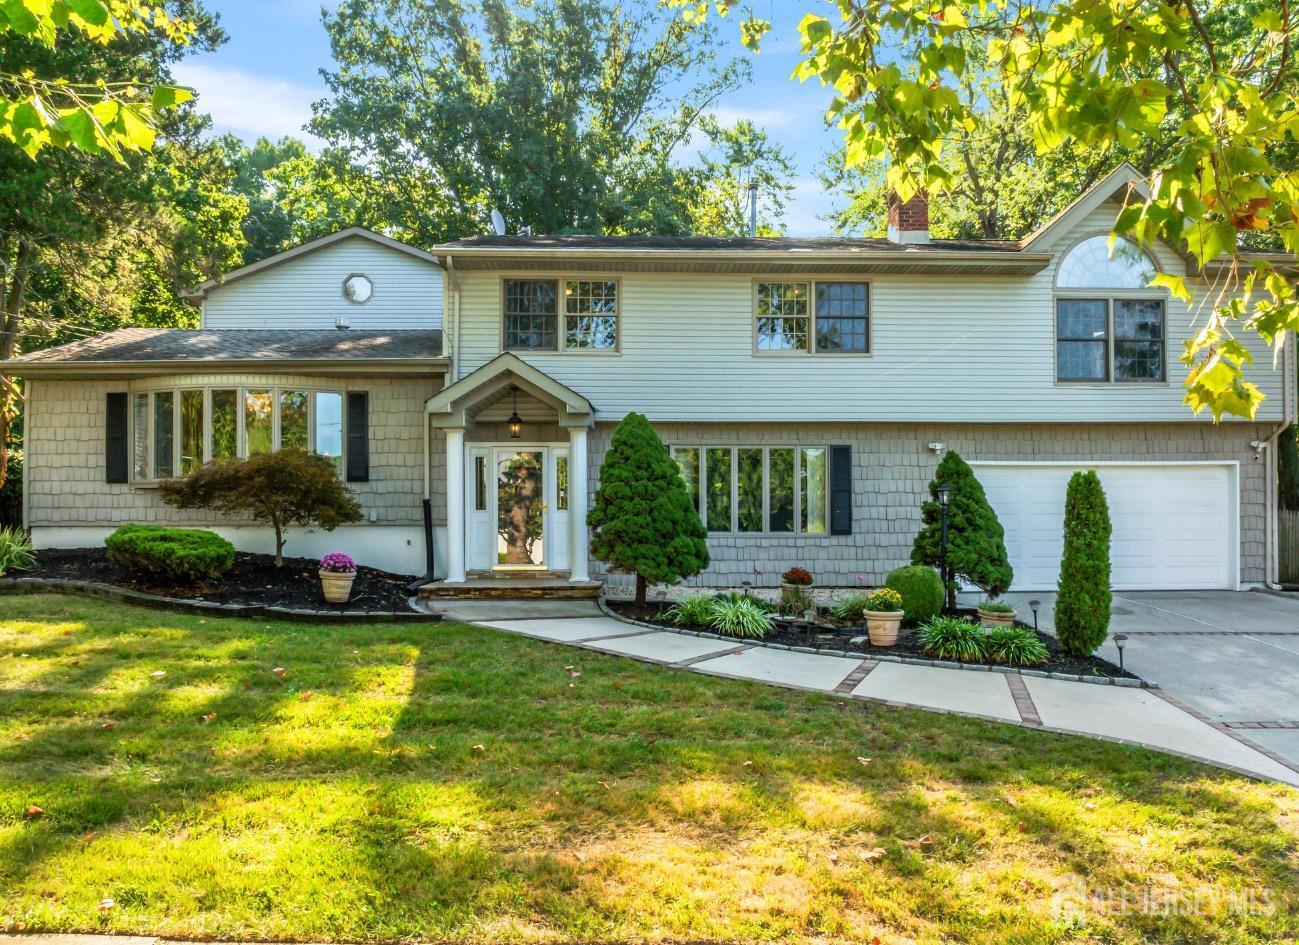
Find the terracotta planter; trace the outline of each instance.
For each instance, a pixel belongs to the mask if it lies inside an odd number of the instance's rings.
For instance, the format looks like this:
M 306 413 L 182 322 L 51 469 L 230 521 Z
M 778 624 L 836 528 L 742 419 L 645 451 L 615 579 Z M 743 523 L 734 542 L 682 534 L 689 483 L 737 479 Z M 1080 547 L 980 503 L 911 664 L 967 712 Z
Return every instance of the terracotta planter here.
M 904 615 L 904 611 L 868 611 L 865 614 L 871 644 L 875 646 L 890 646 L 896 643 L 899 631 Z
M 988 612 L 979 607 L 978 612 L 981 621 L 981 625 L 985 628 L 994 628 L 1009 627 L 1013 626 L 1016 616 L 1016 611 L 1002 612 Z
M 356 574 L 352 572 L 331 572 L 319 571 L 325 601 L 333 603 L 344 603 L 348 601 Z
M 781 582 L 779 585 L 782 595 L 789 593 L 796 593 L 811 598 L 812 592 L 814 585 L 808 584 L 804 585 L 800 584 L 792 584 Z

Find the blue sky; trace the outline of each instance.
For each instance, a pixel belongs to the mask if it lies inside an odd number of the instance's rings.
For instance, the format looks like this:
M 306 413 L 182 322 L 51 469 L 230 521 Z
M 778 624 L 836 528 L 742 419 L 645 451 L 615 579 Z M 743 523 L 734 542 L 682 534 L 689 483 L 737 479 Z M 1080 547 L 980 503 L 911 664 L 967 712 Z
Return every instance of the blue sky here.
M 233 132 L 250 140 L 260 136 L 302 135 L 301 126 L 310 116 L 310 104 L 325 93 L 319 70 L 331 63 L 328 39 L 320 22 L 320 0 L 208 0 L 206 6 L 219 14 L 230 41 L 216 53 L 189 57 L 174 69 L 178 80 L 198 89 L 201 107 L 212 115 L 218 132 Z M 837 131 L 824 128 L 821 119 L 830 96 L 815 83 L 799 83 L 789 77 L 798 60 L 799 38 L 796 24 L 806 12 L 822 5 L 788 0 L 759 0 L 754 12 L 774 22 L 760 55 L 751 56 L 740 46 L 735 20 L 723 22 L 721 34 L 735 54 L 750 56 L 753 84 L 720 101 L 716 116 L 727 124 L 746 116 L 762 126 L 792 155 L 797 169 L 796 190 L 786 212 L 786 230 L 792 235 L 817 235 L 830 231 L 823 217 L 837 202 L 823 192 L 815 174 L 825 155 L 838 142 Z

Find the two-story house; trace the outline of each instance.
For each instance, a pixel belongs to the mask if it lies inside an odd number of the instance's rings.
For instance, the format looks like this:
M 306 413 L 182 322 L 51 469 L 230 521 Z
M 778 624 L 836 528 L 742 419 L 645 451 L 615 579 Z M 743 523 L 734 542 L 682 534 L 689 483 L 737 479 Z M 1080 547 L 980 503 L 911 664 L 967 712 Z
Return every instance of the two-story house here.
M 907 560 L 928 484 L 944 451 L 956 450 L 973 465 L 1005 528 L 1018 589 L 1052 589 L 1059 569 L 1065 483 L 1077 468 L 1098 468 L 1111 505 L 1115 588 L 1234 588 L 1272 581 L 1275 567 L 1274 438 L 1296 409 L 1293 349 L 1274 371 L 1260 345 L 1256 378 L 1268 398 L 1254 422 L 1195 418 L 1182 402 L 1180 345 L 1198 313 L 1149 284 L 1156 269 L 1187 274 L 1203 295 L 1215 272 L 1195 273 L 1172 247 L 1107 246 L 1119 199 L 1141 179 L 1124 166 L 1022 242 L 930 240 L 923 198 L 892 209 L 888 239 L 479 236 L 422 251 L 363 230 L 345 230 L 195 288 L 203 318 L 198 331 L 127 329 L 17 358 L 0 368 L 26 380 L 25 515 L 37 547 L 92 546 L 123 522 L 175 522 L 213 527 L 247 550 L 267 550 L 267 530 L 169 509 L 156 497 L 156 483 L 209 460 L 296 445 L 333 457 L 364 508 L 366 522 L 328 534 L 294 531 L 287 552 L 297 556 L 344 549 L 366 564 L 423 574 L 430 531 L 437 576 L 453 586 L 476 574 L 562 572 L 578 585 L 603 575 L 589 558 L 586 513 L 612 430 L 628 411 L 646 413 L 680 462 L 709 533 L 712 564 L 698 584 L 774 583 L 791 564 L 807 566 L 822 584 L 875 583 Z

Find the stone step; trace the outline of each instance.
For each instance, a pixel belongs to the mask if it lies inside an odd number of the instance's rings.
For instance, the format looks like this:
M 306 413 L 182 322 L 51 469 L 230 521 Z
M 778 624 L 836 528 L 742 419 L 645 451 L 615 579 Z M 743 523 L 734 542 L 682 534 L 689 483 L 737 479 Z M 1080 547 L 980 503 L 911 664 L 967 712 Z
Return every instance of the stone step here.
M 521 575 L 514 574 L 507 576 L 471 578 L 462 583 L 431 582 L 420 587 L 417 595 L 422 599 L 508 600 L 554 599 L 559 600 L 596 599 L 600 594 L 601 582 L 593 581 L 573 583 L 565 577 Z

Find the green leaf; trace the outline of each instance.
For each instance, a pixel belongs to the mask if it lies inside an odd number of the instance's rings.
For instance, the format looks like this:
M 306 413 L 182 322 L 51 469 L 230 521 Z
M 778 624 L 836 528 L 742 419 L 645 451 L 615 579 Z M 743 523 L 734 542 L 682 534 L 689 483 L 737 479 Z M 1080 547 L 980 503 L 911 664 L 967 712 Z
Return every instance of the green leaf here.
M 1158 273 L 1151 283 L 1151 287 L 1162 287 L 1166 289 L 1176 298 L 1183 300 L 1189 304 L 1192 300 L 1192 295 L 1183 277 L 1168 273 Z

